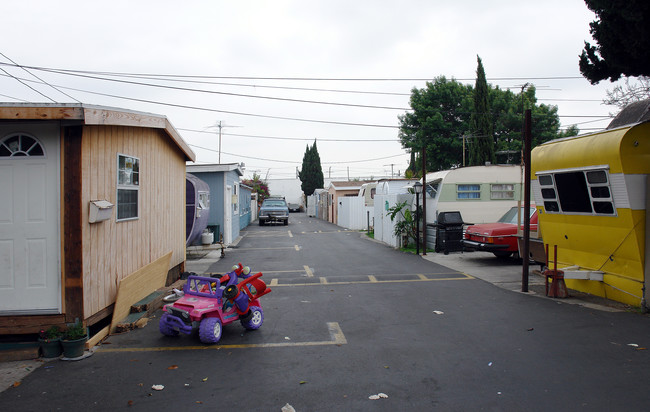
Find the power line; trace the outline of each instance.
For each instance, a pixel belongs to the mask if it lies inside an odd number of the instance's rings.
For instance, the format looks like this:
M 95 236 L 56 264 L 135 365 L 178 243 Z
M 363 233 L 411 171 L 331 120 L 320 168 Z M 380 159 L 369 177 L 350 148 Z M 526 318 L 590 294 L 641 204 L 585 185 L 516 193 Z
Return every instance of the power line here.
M 80 101 L 64 92 L 58 89 L 44 80 L 34 74 L 24 67 L 21 66 L 11 59 L 4 54 L 0 52 L 0 56 L 1 55 L 6 59 L 12 62 L 16 67 L 20 67 L 23 70 L 43 83 L 49 86 L 60 93 L 61 93 L 69 98 L 78 102 L 78 103 L 82 103 Z
M 171 86 L 149 83 L 113 79 L 83 74 L 74 74 L 48 69 L 41 68 L 32 70 L 40 70 L 51 73 L 70 75 L 84 78 L 127 84 L 182 91 L 240 97 L 291 102 L 339 106 L 364 108 L 394 110 L 398 110 L 402 111 L 411 110 L 410 108 L 383 106 L 357 104 L 308 100 L 302 99 L 295 99 L 267 96 L 251 95 L 217 91 Z M 15 67 L 23 67 L 17 65 Z
M 221 153 L 237 157 L 244 158 L 281 163 L 298 164 L 302 164 L 302 161 L 291 161 L 272 159 L 262 158 L 242 155 L 233 153 L 221 152 Z M 357 160 L 353 161 L 333 162 L 322 162 L 322 164 L 340 164 L 357 163 L 368 162 L 387 159 L 407 155 L 403 153 L 403 154 L 394 155 L 371 159 Z M 205 150 L 212 152 L 218 152 L 217 150 L 196 145 L 192 144 L 188 144 L 189 146 Z
M 146 99 L 142 99 L 92 91 L 56 85 L 61 88 L 91 94 L 120 99 L 158 105 L 195 110 L 218 113 L 264 118 L 284 120 L 317 123 L 338 125 L 366 127 L 389 128 L 395 129 L 400 127 L 393 125 L 385 125 L 361 123 L 331 121 L 323 120 L 299 118 L 265 115 L 250 113 L 221 110 L 195 106 L 185 105 L 155 101 Z M 29 82 L 33 82 L 35 81 L 23 79 Z
M 279 140 L 300 141 L 312 141 L 316 140 L 318 142 L 330 141 L 335 142 L 399 142 L 399 139 L 341 139 L 319 138 L 315 138 L 311 137 L 307 138 L 287 137 L 271 136 L 257 135 L 253 135 L 230 133 L 225 133 L 224 131 L 223 135 L 225 136 L 246 137 L 250 138 L 271 139 Z M 183 131 L 194 132 L 199 133 L 212 134 L 212 132 L 201 130 L 183 128 L 179 128 L 176 130 Z
M 148 73 L 109 72 L 107 71 L 88 71 L 68 69 L 52 68 L 46 68 L 34 66 L 23 66 L 35 70 L 48 70 L 64 72 L 101 75 L 122 76 L 145 76 L 167 78 L 167 77 L 178 78 L 203 79 L 225 79 L 248 80 L 270 80 L 293 81 L 376 81 L 380 82 L 391 81 L 429 81 L 434 79 L 429 77 L 421 78 L 400 78 L 396 77 L 380 78 L 337 78 L 325 77 L 321 78 L 317 77 L 275 77 L 253 76 L 225 76 L 203 75 L 162 74 Z M 488 81 L 515 81 L 538 80 L 566 80 L 583 79 L 583 76 L 532 76 L 530 77 L 495 77 L 487 78 Z M 475 81 L 475 77 L 467 78 L 452 78 L 458 81 Z

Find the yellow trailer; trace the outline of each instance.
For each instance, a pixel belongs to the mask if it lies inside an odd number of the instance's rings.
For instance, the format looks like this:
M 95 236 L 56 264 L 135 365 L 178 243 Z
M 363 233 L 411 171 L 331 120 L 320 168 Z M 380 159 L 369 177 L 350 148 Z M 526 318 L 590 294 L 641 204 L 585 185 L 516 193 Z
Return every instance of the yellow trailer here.
M 624 110 L 606 131 L 551 141 L 536 147 L 532 153 L 531 187 L 539 216 L 539 225 L 542 237 L 551 251 L 556 244 L 558 268 L 565 271 L 566 284 L 570 288 L 636 306 L 647 306 L 648 291 L 648 214 L 650 187 L 650 123 L 644 117 L 636 117 L 637 123 L 620 126 L 622 120 L 631 118 Z

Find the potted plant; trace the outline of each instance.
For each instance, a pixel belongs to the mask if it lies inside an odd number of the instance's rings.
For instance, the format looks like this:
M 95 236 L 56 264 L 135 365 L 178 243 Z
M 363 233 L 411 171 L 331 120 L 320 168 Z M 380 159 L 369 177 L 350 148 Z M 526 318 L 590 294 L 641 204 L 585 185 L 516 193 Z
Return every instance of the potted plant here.
M 39 342 L 42 355 L 46 358 L 52 358 L 60 356 L 62 352 L 61 340 L 62 332 L 57 325 L 53 325 L 49 329 L 40 331 L 38 340 Z
M 87 331 L 82 322 L 78 320 L 73 324 L 69 324 L 63 335 L 61 342 L 63 349 L 64 358 L 78 358 L 84 355 L 85 345 L 88 338 Z

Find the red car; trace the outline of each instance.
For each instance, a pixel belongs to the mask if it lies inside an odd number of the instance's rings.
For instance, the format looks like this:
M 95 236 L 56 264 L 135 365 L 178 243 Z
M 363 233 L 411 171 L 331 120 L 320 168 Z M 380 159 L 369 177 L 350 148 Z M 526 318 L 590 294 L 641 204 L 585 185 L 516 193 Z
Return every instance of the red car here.
M 523 229 L 524 208 L 520 208 L 521 212 L 518 211 L 518 207 L 514 206 L 507 212 L 495 223 L 490 223 L 474 225 L 470 226 L 465 230 L 464 237 L 461 242 L 466 250 L 488 251 L 501 258 L 509 257 L 514 254 L 518 257 L 517 224 L 517 219 L 519 214 L 521 228 Z M 538 223 L 537 212 L 535 207 L 531 205 L 530 212 L 530 231 L 537 231 Z

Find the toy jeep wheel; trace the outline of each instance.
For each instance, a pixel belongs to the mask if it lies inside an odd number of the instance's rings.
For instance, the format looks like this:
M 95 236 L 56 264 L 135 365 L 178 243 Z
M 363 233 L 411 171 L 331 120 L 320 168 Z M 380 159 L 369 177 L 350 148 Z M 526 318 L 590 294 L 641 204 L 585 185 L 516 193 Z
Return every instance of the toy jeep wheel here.
M 221 321 L 217 318 L 206 318 L 201 321 L 199 329 L 199 337 L 202 343 L 216 343 L 220 340 L 222 333 L 222 326 Z
M 262 308 L 255 306 L 251 306 L 250 309 L 251 313 L 249 315 L 246 320 L 242 319 L 241 323 L 244 328 L 248 330 L 255 330 L 260 328 L 263 322 L 264 318 Z
M 179 335 L 179 331 L 173 328 L 167 323 L 167 319 L 169 315 L 166 313 L 164 313 L 161 318 L 159 322 L 159 329 L 162 334 L 168 336 L 175 336 Z

